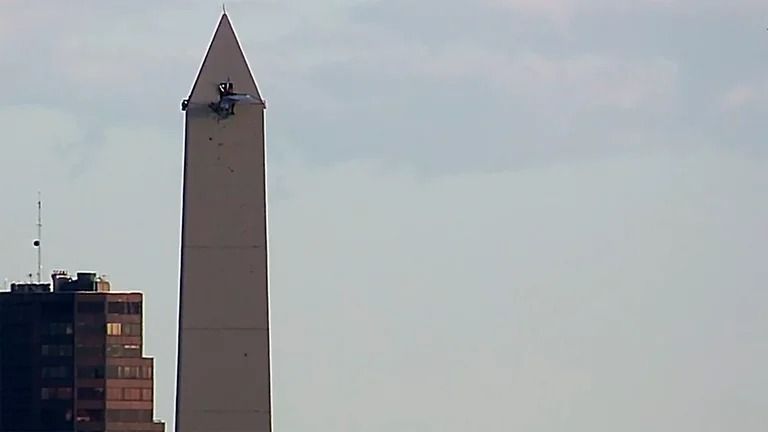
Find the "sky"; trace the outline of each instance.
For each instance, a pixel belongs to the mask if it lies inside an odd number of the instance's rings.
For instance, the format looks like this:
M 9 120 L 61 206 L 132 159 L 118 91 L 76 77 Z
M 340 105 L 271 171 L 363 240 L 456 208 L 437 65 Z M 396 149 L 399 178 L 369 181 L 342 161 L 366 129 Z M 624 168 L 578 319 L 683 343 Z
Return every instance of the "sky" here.
M 274 408 L 275 430 L 444 432 L 525 430 L 529 432 L 764 431 L 768 422 L 768 265 L 768 168 L 765 120 L 768 115 L 768 2 L 761 0 L 291 0 L 227 1 L 228 11 L 267 103 Z M 106 273 L 116 289 L 145 291 L 146 353 L 157 358 L 156 416 L 173 424 L 183 120 L 179 102 L 187 96 L 222 8 L 217 1 L 1 1 L 0 6 L 0 183 L 0 280 L 20 280 L 35 269 L 36 198 L 42 191 L 44 211 L 44 267 Z

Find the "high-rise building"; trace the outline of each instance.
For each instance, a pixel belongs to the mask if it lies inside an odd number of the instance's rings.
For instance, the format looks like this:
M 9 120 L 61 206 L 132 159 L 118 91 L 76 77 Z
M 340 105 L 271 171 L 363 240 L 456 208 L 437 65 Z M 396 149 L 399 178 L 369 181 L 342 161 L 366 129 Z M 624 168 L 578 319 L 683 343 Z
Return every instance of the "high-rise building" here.
M 190 94 L 181 104 L 185 114 L 185 135 L 178 366 L 176 428 L 178 432 L 271 432 L 270 350 L 265 169 L 264 103 L 226 12 L 221 17 Z
M 52 283 L 16 283 L 11 285 L 11 292 L 0 292 L 0 432 L 48 431 L 117 432 L 164 432 L 165 424 L 154 420 L 153 359 L 143 356 L 142 294 L 138 292 L 110 292 L 110 282 L 94 273 L 80 272 L 73 278 L 63 272 L 54 272 Z

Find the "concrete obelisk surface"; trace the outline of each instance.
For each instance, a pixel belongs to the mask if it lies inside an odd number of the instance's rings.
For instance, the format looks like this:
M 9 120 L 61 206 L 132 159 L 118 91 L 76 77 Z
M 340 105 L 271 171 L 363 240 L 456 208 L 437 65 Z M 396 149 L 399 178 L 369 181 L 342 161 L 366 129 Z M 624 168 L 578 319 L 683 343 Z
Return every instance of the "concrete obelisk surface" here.
M 180 291 L 179 338 L 176 407 L 176 432 L 271 432 L 270 346 L 267 259 L 265 151 L 264 140 L 264 104 L 228 17 L 225 13 L 221 18 L 191 92 L 186 108 Z M 208 106 L 220 100 L 218 85 L 224 82 L 232 82 L 234 92 L 249 94 L 254 97 L 251 103 L 237 103 L 234 115 L 222 118 Z

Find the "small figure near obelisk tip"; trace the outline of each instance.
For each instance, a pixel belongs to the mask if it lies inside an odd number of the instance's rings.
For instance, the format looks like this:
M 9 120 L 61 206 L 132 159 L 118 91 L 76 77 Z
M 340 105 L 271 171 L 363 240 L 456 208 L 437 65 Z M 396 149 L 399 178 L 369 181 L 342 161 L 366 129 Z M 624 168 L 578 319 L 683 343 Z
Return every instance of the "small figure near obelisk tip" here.
M 228 80 L 218 84 L 217 88 L 218 94 L 218 100 L 211 102 L 206 106 L 221 119 L 225 119 L 235 114 L 235 107 L 238 103 L 245 104 L 256 104 L 263 105 L 263 102 L 255 96 L 247 93 L 238 93 L 234 91 L 234 84 Z M 183 111 L 187 110 L 190 104 L 189 99 L 184 99 L 181 106 Z

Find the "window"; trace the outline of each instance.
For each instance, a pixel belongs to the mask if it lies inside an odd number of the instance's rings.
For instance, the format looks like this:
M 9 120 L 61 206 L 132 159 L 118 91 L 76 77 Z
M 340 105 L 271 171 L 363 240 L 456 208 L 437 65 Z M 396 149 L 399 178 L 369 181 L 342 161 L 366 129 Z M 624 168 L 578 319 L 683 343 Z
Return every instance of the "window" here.
M 46 367 L 43 367 L 41 372 L 42 374 L 42 378 L 68 378 L 70 374 L 69 373 L 69 369 L 65 366 L 50 366 Z
M 119 344 L 108 344 L 106 348 L 106 355 L 109 357 L 122 357 L 122 346 Z
M 73 310 L 73 306 L 71 301 L 55 301 L 53 302 L 46 302 L 41 305 L 41 308 L 44 316 L 61 315 L 65 314 L 70 315 Z
M 125 303 L 123 302 L 109 302 L 108 305 L 108 313 L 117 314 L 124 314 L 126 309 L 125 307 Z
M 78 345 L 76 351 L 78 357 L 83 358 L 96 359 L 103 358 L 105 349 L 103 345 L 90 346 Z
M 107 378 L 118 378 L 119 373 L 118 372 L 118 366 L 111 366 L 111 365 L 106 367 L 106 374 Z
M 118 374 L 120 378 L 130 378 L 132 379 L 139 378 L 140 370 L 139 366 L 118 366 Z
M 152 379 L 152 366 L 107 366 L 107 378 L 116 379 Z
M 143 388 L 142 390 L 141 388 L 142 394 L 141 399 L 145 401 L 152 401 L 153 399 L 153 390 L 150 388 Z
M 107 347 L 107 357 L 122 357 L 126 358 L 137 357 L 141 357 L 141 348 L 139 345 L 129 344 L 109 344 Z
M 104 388 L 100 387 L 82 387 L 77 390 L 78 399 L 85 400 L 104 400 Z
M 61 334 L 72 335 L 72 323 L 50 323 L 47 329 L 47 334 L 54 335 L 63 335 Z
M 120 323 L 107 323 L 107 335 L 113 336 L 117 336 L 122 335 L 122 324 Z
M 75 330 L 78 335 L 91 336 L 102 336 L 105 332 L 105 322 L 103 316 L 93 315 L 80 315 L 78 319 Z
M 59 388 L 57 392 L 58 399 L 69 400 L 73 399 L 72 398 L 73 392 L 71 387 L 62 387 L 64 388 Z
M 110 400 L 123 400 L 123 393 L 122 388 L 107 388 L 107 399 Z
M 152 422 L 152 411 L 148 410 L 110 409 L 107 413 L 107 417 L 108 421 L 113 422 L 127 423 Z
M 117 314 L 142 314 L 142 302 L 109 302 L 108 305 L 108 313 Z
M 133 324 L 127 323 L 122 325 L 122 327 L 123 335 L 134 336 L 141 336 L 142 332 L 142 328 L 141 324 Z
M 142 303 L 140 302 L 132 302 L 128 303 L 128 313 L 131 314 L 141 314 L 142 312 Z
M 82 302 L 78 304 L 78 311 L 82 313 L 104 313 L 104 304 L 101 302 Z
M 141 357 L 141 347 L 138 345 L 127 344 L 122 346 L 123 352 L 123 356 L 126 357 Z
M 41 353 L 43 356 L 60 357 L 72 357 L 72 347 L 69 345 L 42 345 L 41 349 Z
M 79 378 L 94 379 L 102 379 L 105 375 L 105 371 L 103 366 L 85 366 L 83 367 L 78 367 L 77 372 Z
M 141 400 L 141 389 L 135 388 L 125 388 L 123 392 L 123 396 L 124 400 L 131 401 L 136 401 Z
M 99 422 L 104 420 L 104 410 L 84 409 L 79 409 L 76 413 L 76 420 L 78 423 L 85 422 Z
M 68 387 L 62 387 L 58 388 L 52 387 L 45 387 L 41 389 L 41 400 L 72 400 L 72 388 Z

